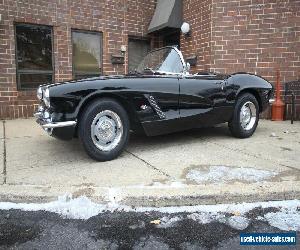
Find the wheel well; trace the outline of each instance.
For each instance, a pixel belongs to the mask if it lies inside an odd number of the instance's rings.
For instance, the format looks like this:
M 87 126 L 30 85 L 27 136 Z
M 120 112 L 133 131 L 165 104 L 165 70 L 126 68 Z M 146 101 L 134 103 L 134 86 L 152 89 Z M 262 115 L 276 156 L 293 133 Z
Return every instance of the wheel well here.
M 120 104 L 125 110 L 128 115 L 129 120 L 131 128 L 133 126 L 135 122 L 134 115 L 134 111 L 131 109 L 126 100 L 125 100 L 121 97 L 120 96 L 108 93 L 109 94 L 97 94 L 92 96 L 86 100 L 84 102 L 81 106 L 78 112 L 77 118 L 78 122 L 81 118 L 81 116 L 86 107 L 88 107 L 89 104 L 98 99 L 104 98 L 108 98 L 112 99 Z
M 241 96 L 242 94 L 249 93 L 253 95 L 256 99 L 259 105 L 259 112 L 262 112 L 262 103 L 261 98 L 257 90 L 253 89 L 243 89 L 238 95 L 237 97 Z

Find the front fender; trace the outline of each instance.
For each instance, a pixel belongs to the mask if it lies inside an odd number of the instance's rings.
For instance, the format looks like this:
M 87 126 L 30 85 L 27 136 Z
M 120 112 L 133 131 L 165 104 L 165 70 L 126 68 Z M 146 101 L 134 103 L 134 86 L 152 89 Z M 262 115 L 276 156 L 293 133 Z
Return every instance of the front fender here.
M 257 99 L 260 105 L 260 111 L 264 110 L 268 107 L 269 101 L 273 94 L 274 88 L 272 84 L 265 79 L 259 76 L 253 74 L 243 73 L 235 73 L 237 74 L 233 74 L 230 78 L 230 82 L 235 85 L 237 90 L 235 94 L 235 99 L 237 99 L 239 95 L 245 92 L 249 92 L 253 94 Z
M 259 76 L 253 74 L 243 73 L 236 73 L 232 75 L 231 76 L 230 78 L 236 86 L 237 84 L 239 87 L 237 94 L 245 89 L 250 89 L 248 88 L 257 89 L 261 89 L 272 90 L 273 88 L 272 84 L 265 79 Z

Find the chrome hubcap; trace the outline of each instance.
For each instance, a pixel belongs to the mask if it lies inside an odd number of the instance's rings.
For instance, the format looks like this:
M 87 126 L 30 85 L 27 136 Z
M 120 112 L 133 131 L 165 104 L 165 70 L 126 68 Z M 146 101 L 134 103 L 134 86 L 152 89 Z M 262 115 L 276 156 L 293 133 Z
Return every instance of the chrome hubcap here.
M 253 102 L 247 101 L 242 107 L 240 113 L 240 123 L 243 129 L 246 130 L 250 130 L 254 127 L 256 120 L 256 108 Z
M 96 147 L 102 151 L 109 151 L 113 149 L 118 145 L 121 140 L 123 133 L 123 126 L 120 117 L 114 112 L 109 110 L 105 110 L 97 114 L 93 121 L 91 125 L 91 135 L 93 142 Z

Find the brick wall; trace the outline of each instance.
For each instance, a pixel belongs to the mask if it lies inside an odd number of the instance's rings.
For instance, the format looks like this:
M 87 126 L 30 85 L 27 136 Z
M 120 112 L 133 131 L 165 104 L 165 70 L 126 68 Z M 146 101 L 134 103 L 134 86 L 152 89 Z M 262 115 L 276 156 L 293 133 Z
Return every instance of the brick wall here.
M 278 0 L 235 0 L 231 1 L 225 0 L 188 0 L 184 2 L 184 20 L 191 24 L 192 34 L 190 38 L 181 37 L 182 49 L 185 56 L 197 55 L 198 59 L 197 66 L 192 68 L 193 73 L 204 70 L 221 72 L 222 73 L 245 72 L 257 73 L 275 84 L 276 69 L 279 68 L 281 72 L 281 83 L 300 79 L 300 0 L 288 0 L 284 1 Z M 262 117 L 270 117 L 269 109 Z M 295 97 L 300 101 L 300 96 Z
M 282 82 L 290 81 L 300 78 L 300 0 L 289 0 L 285 1 L 277 0 L 247 0 L 231 1 L 213 0 L 212 15 L 212 36 L 211 51 L 213 60 L 211 62 L 211 69 L 222 72 L 247 71 L 258 74 L 275 83 L 275 68 L 281 69 L 281 78 Z
M 236 0 L 232 1 L 222 0 L 186 0 L 184 3 L 184 21 L 188 22 L 191 26 L 191 37 L 181 37 L 181 47 L 185 57 L 197 55 L 198 59 L 196 67 L 192 68 L 194 72 L 205 70 L 217 71 L 224 73 L 231 73 L 239 71 L 255 72 L 273 82 L 275 82 L 275 70 L 279 67 L 281 71 L 282 83 L 300 78 L 300 0 L 289 0 L 285 1 L 277 0 Z
M 217 71 L 229 73 L 239 71 L 245 71 L 255 73 L 264 77 L 275 84 L 276 73 L 276 69 L 279 68 L 281 72 L 281 83 L 300 79 L 300 0 L 289 0 L 285 1 L 277 0 L 266 0 L 262 1 L 256 0 L 224 1 L 220 0 L 213 0 L 212 37 L 211 50 L 212 56 L 211 69 Z M 269 118 L 271 113 L 268 109 L 261 117 Z
M 0 23 L 0 119 L 24 117 L 31 117 L 37 104 L 36 91 L 17 91 L 16 76 L 14 22 L 19 22 L 49 25 L 53 27 L 54 61 L 55 81 L 62 81 L 72 79 L 72 56 L 71 29 L 78 29 L 90 31 L 98 31 L 103 33 L 103 74 L 121 74 L 126 72 L 127 64 L 127 55 L 125 65 L 111 65 L 111 54 L 120 54 L 120 46 L 128 44 L 128 35 L 141 36 L 146 36 L 148 26 L 152 17 L 155 7 L 155 0 L 87 0 L 83 1 L 77 0 L 52 0 L 54 1 L 42 0 L 35 1 L 27 0 L 0 0 L 0 12 L 2 16 Z
M 196 67 L 192 67 L 192 71 L 195 72 L 210 70 L 211 64 L 211 50 L 210 46 L 211 38 L 211 16 L 212 0 L 187 0 L 183 2 L 183 20 L 190 24 L 191 30 L 191 37 L 186 37 L 181 34 L 181 49 L 185 57 L 197 56 L 197 63 Z

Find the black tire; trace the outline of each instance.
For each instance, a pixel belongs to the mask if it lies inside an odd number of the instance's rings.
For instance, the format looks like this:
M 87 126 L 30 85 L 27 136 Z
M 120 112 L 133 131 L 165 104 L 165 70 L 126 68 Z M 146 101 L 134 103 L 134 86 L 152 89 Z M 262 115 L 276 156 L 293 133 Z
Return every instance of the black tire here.
M 235 106 L 232 119 L 228 122 L 229 129 L 231 133 L 234 137 L 241 138 L 247 138 L 253 135 L 257 127 L 259 119 L 259 105 L 257 100 L 254 95 L 253 95 L 249 93 L 245 93 L 238 97 Z M 241 109 L 244 105 L 244 104 L 248 103 L 251 102 L 255 107 L 256 119 L 251 129 L 245 129 L 241 124 L 241 120 L 240 115 Z
M 100 161 L 108 161 L 117 158 L 122 152 L 126 146 L 128 142 L 129 138 L 129 130 L 130 126 L 128 116 L 125 110 L 118 102 L 113 99 L 107 98 L 102 98 L 96 100 L 92 102 L 84 109 L 79 122 L 78 133 L 79 131 L 79 137 L 87 154 L 95 160 Z M 108 151 L 104 151 L 99 149 L 93 141 L 91 133 L 92 129 L 91 127 L 95 117 L 104 111 L 110 111 L 115 113 L 119 117 L 123 127 L 123 132 L 120 139 L 118 143 L 115 147 Z

